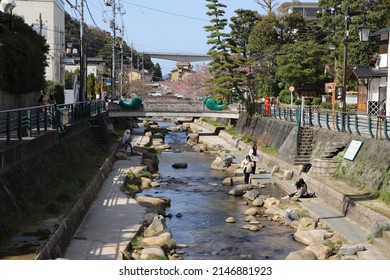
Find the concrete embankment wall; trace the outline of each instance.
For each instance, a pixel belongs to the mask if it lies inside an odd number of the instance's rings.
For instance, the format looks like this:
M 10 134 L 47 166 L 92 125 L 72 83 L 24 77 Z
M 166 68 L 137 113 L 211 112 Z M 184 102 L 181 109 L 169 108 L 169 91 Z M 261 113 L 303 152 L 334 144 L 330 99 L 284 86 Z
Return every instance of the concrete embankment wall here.
M 390 191 L 390 142 L 386 140 L 378 140 L 353 134 L 336 132 L 327 129 L 313 128 L 313 137 L 311 161 L 312 163 L 323 155 L 325 151 L 335 143 L 343 143 L 346 148 L 333 158 L 339 163 L 335 178 L 346 182 L 351 186 L 373 192 L 382 189 L 386 189 Z M 265 146 L 274 147 L 278 149 L 277 157 L 288 164 L 293 165 L 296 152 L 297 135 L 295 123 L 279 120 L 272 119 L 242 116 L 237 122 L 236 129 L 244 135 L 251 135 L 255 136 L 258 146 Z M 352 140 L 361 141 L 363 144 L 353 161 L 345 159 L 343 157 Z
M 36 258 L 38 260 L 53 259 L 64 256 L 65 251 L 69 244 L 74 234 L 83 220 L 88 211 L 89 208 L 95 200 L 105 180 L 109 174 L 116 159 L 115 156 L 115 149 L 99 170 L 90 183 L 88 187 L 61 223 L 58 228 L 41 250 Z
M 95 153 L 97 148 L 92 145 L 94 139 L 89 127 L 87 120 L 83 120 L 68 127 L 65 137 L 60 137 L 56 131 L 52 131 L 44 134 L 38 137 L 11 147 L 4 151 L 6 160 L 0 171 L 0 238 L 4 238 L 17 226 L 28 221 L 27 218 L 32 219 L 34 207 L 40 207 L 38 202 L 51 196 L 49 194 L 57 188 L 55 184 L 57 178 L 67 170 L 71 169 L 74 163 L 82 160 L 82 155 L 86 153 Z M 63 190 L 63 197 L 71 195 L 68 190 Z M 97 183 L 91 184 L 98 184 L 102 180 L 94 179 Z M 105 174 L 107 168 L 103 168 Z

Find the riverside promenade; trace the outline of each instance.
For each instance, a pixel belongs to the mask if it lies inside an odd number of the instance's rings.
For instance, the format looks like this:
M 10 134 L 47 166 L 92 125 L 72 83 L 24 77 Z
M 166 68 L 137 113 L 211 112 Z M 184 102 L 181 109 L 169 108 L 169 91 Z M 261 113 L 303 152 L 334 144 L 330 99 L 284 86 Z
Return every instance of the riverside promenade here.
M 143 217 L 145 210 L 142 206 L 138 205 L 135 200 L 126 196 L 121 190 L 127 169 L 140 164 L 141 156 L 128 156 L 128 160 L 117 160 L 109 176 L 105 181 L 102 188 L 84 220 L 78 229 L 65 253 L 64 258 L 72 260 L 113 260 L 122 259 L 122 252 L 130 241 L 142 227 Z M 348 244 L 360 244 L 368 248 L 358 259 L 387 259 L 382 253 L 371 246 L 368 241 L 369 231 L 351 220 L 340 212 L 329 206 L 327 202 L 319 198 L 302 200 L 301 205 L 322 222 L 327 225 Z M 249 150 L 249 146 L 238 146 L 234 143 L 217 135 L 213 135 L 213 129 L 194 124 L 201 133 L 200 141 L 210 144 L 218 144 L 231 151 L 235 158 L 235 163 L 240 163 Z M 293 181 L 283 181 L 268 175 L 273 178 L 287 193 L 295 191 L 292 186 Z M 143 136 L 134 135 L 132 143 L 136 146 L 142 145 Z M 259 168 L 264 169 L 269 175 L 272 167 L 260 164 Z M 251 180 L 257 180 L 255 175 Z

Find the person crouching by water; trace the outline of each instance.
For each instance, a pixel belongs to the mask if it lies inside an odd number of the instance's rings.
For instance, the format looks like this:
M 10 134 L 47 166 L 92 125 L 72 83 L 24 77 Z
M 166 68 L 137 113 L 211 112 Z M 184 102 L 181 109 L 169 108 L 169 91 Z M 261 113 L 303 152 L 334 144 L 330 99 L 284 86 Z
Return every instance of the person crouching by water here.
M 248 154 L 249 154 L 250 157 L 252 162 L 253 162 L 253 165 L 252 174 L 255 174 L 256 168 L 256 164 L 258 160 L 257 153 L 257 146 L 255 143 L 250 150 Z
M 296 191 L 296 192 L 290 194 L 282 198 L 283 200 L 288 199 L 296 200 L 300 198 L 315 197 L 315 194 L 310 194 L 309 196 L 307 184 L 305 182 L 301 177 L 295 184 L 297 190 Z
M 129 147 L 132 155 L 133 153 L 133 148 L 131 142 L 131 134 L 129 128 L 128 131 L 127 129 L 123 135 L 122 139 L 122 143 L 126 152 L 128 151 L 128 149 Z
M 250 174 L 251 174 L 253 169 L 254 169 L 254 165 L 251 159 L 250 155 L 247 155 L 245 159 L 242 161 L 241 166 L 243 169 L 244 180 L 244 184 L 249 184 L 249 180 Z

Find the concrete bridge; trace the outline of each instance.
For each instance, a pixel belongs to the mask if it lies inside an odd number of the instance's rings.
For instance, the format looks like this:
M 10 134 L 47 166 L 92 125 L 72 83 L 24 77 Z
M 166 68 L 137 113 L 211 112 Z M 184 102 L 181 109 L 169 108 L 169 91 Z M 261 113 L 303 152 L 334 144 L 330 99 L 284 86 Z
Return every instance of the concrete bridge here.
M 136 109 L 127 109 L 123 108 L 116 102 L 112 102 L 108 104 L 108 113 L 110 117 L 157 117 L 161 118 L 166 117 L 207 117 L 214 118 L 212 117 L 235 119 L 239 119 L 239 110 L 234 105 L 230 105 L 226 110 L 219 111 L 215 110 L 211 110 L 206 107 L 201 100 L 171 99 L 166 99 L 157 97 L 152 99 L 144 99 L 140 108 Z

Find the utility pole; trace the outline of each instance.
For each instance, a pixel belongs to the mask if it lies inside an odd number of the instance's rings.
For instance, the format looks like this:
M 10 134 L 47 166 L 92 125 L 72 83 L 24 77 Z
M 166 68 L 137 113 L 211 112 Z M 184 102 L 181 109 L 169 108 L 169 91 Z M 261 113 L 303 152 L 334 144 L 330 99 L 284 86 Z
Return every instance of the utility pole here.
M 80 5 L 80 83 L 79 98 L 80 102 L 82 102 L 86 100 L 86 59 L 84 47 L 84 0 L 81 0 Z
M 39 17 L 39 35 L 42 36 L 43 23 L 42 22 L 42 15 L 40 12 Z
M 112 67 L 111 76 L 112 96 L 112 100 L 116 100 L 116 59 L 115 61 L 116 55 L 116 19 L 115 21 L 116 15 L 116 2 L 117 1 L 113 0 L 108 1 L 106 0 L 106 5 L 112 7 L 112 19 L 110 23 L 112 30 L 113 34 L 112 49 Z
M 121 36 L 121 43 L 120 47 L 121 51 L 120 56 L 121 54 L 120 60 L 121 58 L 120 69 L 120 94 L 122 97 L 123 93 L 123 88 L 124 70 L 124 60 L 123 62 L 124 56 L 124 49 L 123 45 L 124 41 L 124 35 L 125 29 L 124 24 L 123 17 L 122 17 L 122 21 Z M 125 13 L 125 11 L 123 9 L 122 4 L 120 7 L 120 15 L 123 16 Z

